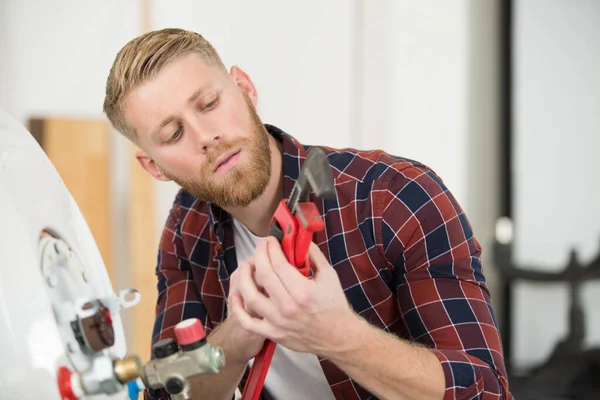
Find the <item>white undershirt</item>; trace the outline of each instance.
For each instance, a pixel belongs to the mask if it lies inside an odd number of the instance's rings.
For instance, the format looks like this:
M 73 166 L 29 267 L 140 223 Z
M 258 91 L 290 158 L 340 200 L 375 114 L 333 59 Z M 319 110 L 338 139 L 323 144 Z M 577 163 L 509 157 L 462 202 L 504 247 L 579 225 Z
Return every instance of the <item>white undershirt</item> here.
M 297 352 L 277 344 L 265 382 L 265 386 L 275 399 L 298 400 L 312 399 L 317 400 L 334 400 L 333 394 L 328 383 L 317 358 L 314 354 Z M 252 255 L 256 244 L 263 239 L 253 234 L 242 224 L 234 219 L 233 223 L 235 247 L 238 265 Z M 252 367 L 253 359 L 248 363 Z

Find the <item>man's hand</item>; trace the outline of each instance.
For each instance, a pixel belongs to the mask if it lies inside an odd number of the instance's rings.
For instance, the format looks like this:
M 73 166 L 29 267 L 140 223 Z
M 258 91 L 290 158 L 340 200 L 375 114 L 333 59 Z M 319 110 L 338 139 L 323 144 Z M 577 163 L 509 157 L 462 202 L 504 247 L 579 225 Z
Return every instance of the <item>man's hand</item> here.
M 239 314 L 235 310 L 244 309 L 244 304 L 240 292 L 240 288 L 246 285 L 246 281 L 251 278 L 254 266 L 252 258 L 240 264 L 236 270 L 232 275 L 230 281 L 230 291 L 228 299 L 228 316 L 222 327 L 224 340 L 223 347 L 229 350 L 229 354 L 226 354 L 227 361 L 238 364 L 245 364 L 251 359 L 256 356 L 264 345 L 265 337 L 252 332 L 244 328 L 239 319 Z
M 190 380 L 195 399 L 232 399 L 236 389 L 246 369 L 249 360 L 256 356 L 264 345 L 265 337 L 249 331 L 243 327 L 235 310 L 244 309 L 244 305 L 241 300 L 239 287 L 245 276 L 252 274 L 253 262 L 249 260 L 240 264 L 237 270 L 231 277 L 228 304 L 229 314 L 225 321 L 214 329 L 208 337 L 208 342 L 215 346 L 221 347 L 225 353 L 226 365 L 218 374 L 209 374 L 195 377 Z
M 357 319 L 346 299 L 337 274 L 316 245 L 312 242 L 309 251 L 309 258 L 315 275 L 309 280 L 287 261 L 279 243 L 271 237 L 258 244 L 253 257 L 254 277 L 247 270 L 239 273 L 238 289 L 245 308 L 238 301 L 232 304 L 232 312 L 246 330 L 268 338 L 293 350 L 324 355 L 333 348 L 339 347 L 345 324 Z

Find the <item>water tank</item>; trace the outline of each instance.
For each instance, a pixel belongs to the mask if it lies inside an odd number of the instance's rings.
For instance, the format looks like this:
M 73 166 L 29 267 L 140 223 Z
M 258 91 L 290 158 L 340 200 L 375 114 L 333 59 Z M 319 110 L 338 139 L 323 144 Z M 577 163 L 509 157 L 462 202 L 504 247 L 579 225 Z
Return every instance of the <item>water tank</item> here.
M 123 326 L 119 311 L 123 308 L 135 305 L 139 300 L 139 294 L 133 290 L 114 291 L 98 248 L 78 207 L 50 161 L 42 149 L 25 127 L 0 110 L 0 391 L 2 400 L 128 399 L 126 382 L 134 379 L 141 368 L 137 357 L 128 357 Z

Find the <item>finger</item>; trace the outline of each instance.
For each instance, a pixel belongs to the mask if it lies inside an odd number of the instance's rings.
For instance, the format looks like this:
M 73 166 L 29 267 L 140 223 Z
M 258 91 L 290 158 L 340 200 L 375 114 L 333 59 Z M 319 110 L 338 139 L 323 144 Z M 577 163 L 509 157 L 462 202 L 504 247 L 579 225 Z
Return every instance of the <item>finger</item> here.
M 268 337 L 277 330 L 267 321 L 268 320 L 256 318 L 250 315 L 245 308 L 241 297 L 236 294 L 231 297 L 230 302 L 230 313 L 236 317 L 242 327 L 247 331 L 263 337 Z
M 233 294 L 229 299 L 229 313 L 228 311 L 229 316 L 234 316 L 236 320 L 240 322 L 244 321 L 245 322 L 241 325 L 247 330 L 251 331 L 251 329 L 246 329 L 252 327 L 255 321 L 261 321 L 262 319 L 258 317 L 252 315 L 251 311 L 248 311 L 241 296 L 238 294 Z
M 246 269 L 249 269 L 253 279 L 256 281 L 255 276 L 256 271 L 255 268 L 254 259 L 252 255 L 241 263 L 240 263 L 236 270 L 231 276 L 230 281 L 230 292 L 235 292 L 238 286 L 239 276 L 246 275 L 247 273 Z M 264 294 L 268 296 L 267 294 L 257 281 L 257 288 Z
M 310 281 L 304 277 L 294 266 L 289 263 L 279 243 L 273 238 L 267 239 L 268 255 L 274 272 L 278 277 L 292 297 L 296 297 L 298 294 L 306 292 Z
M 245 313 L 249 315 L 254 318 L 261 319 L 263 318 L 259 315 L 258 315 L 251 310 L 247 309 L 239 293 L 234 293 L 230 292 L 230 294 L 227 300 L 227 306 L 229 311 L 229 315 L 233 315 L 234 311 L 233 311 L 235 307 L 242 307 Z
M 239 281 L 238 277 L 245 274 L 245 270 L 249 270 L 252 271 L 254 267 L 254 261 L 252 256 L 251 256 L 239 264 L 235 271 L 232 274 L 230 278 L 230 293 L 234 293 L 237 292 L 238 281 Z
M 239 273 L 237 288 L 237 291 L 243 300 L 245 307 L 248 311 L 264 318 L 271 319 L 278 318 L 279 314 L 273 302 L 263 294 L 257 286 L 253 278 L 251 268 L 243 268 Z
M 277 305 L 285 304 L 291 300 L 290 295 L 284 284 L 274 270 L 268 251 L 269 239 L 260 242 L 254 254 L 255 260 L 255 277 L 258 284 L 264 288 Z

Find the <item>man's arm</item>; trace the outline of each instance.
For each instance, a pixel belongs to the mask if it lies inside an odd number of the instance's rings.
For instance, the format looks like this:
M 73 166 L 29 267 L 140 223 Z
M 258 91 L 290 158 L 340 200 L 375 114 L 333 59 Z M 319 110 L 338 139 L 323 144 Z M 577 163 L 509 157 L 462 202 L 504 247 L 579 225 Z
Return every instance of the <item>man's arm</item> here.
M 233 361 L 231 357 L 228 360 L 226 355 L 226 366 L 220 370 L 218 374 L 214 375 L 203 375 L 189 380 L 191 387 L 192 399 L 196 400 L 213 399 L 218 399 L 229 400 L 234 398 L 234 393 L 240 382 L 247 367 L 247 363 Z M 221 347 L 225 354 L 231 354 L 232 351 L 228 339 L 229 335 L 227 327 L 227 321 L 220 325 L 208 336 L 207 340 L 211 345 Z
M 237 361 L 231 356 L 235 351 L 232 343 L 228 339 L 231 335 L 227 321 L 213 329 L 207 320 L 205 307 L 200 299 L 199 293 L 190 272 L 183 270 L 176 271 L 165 269 L 166 264 L 162 262 L 159 280 L 159 286 L 165 289 L 159 293 L 157 308 L 157 317 L 155 323 L 153 343 L 166 338 L 175 338 L 173 328 L 180 321 L 189 318 L 198 318 L 202 323 L 208 335 L 207 342 L 216 347 L 221 347 L 225 355 L 226 365 L 216 374 L 209 374 L 188 379 L 191 388 L 190 392 L 193 400 L 208 400 L 212 399 L 225 400 L 233 399 L 235 391 L 248 365 Z M 164 389 L 155 390 L 147 389 L 144 398 L 148 400 L 166 400 L 171 398 Z M 185 269 L 188 263 L 183 260 L 179 260 L 178 265 Z M 163 252 L 161 257 L 163 261 L 171 256 Z
M 469 221 L 458 203 L 437 175 L 426 169 L 410 167 L 399 173 L 389 185 L 386 196 L 379 199 L 376 209 L 381 210 L 381 218 L 376 229 L 381 250 L 395 276 L 398 303 L 404 323 L 413 341 L 424 345 L 428 354 L 417 347 L 411 351 L 422 355 L 424 364 L 415 366 L 429 365 L 434 376 L 442 369 L 444 377 L 444 399 L 473 398 L 479 396 L 485 399 L 513 399 L 509 392 L 501 342 L 481 264 L 481 247 L 473 234 Z M 410 354 L 410 350 L 398 340 L 393 348 L 399 357 L 405 350 Z M 396 360 L 400 368 L 413 368 L 401 358 Z M 432 354 L 437 360 L 438 366 L 432 367 Z
M 209 321 L 205 307 L 202 301 L 187 258 L 179 254 L 182 248 L 181 236 L 179 231 L 180 207 L 178 196 L 169 215 L 159 243 L 158 260 L 156 271 L 158 282 L 158 295 L 152 345 L 160 340 L 168 338 L 175 338 L 173 327 L 179 322 L 188 318 L 196 318 L 200 320 L 208 336 L 206 340 L 214 346 L 222 346 L 226 357 L 226 366 L 220 370 L 218 374 L 195 377 L 190 380 L 192 399 L 220 399 L 229 400 L 233 398 L 234 392 L 244 373 L 245 366 L 228 360 L 229 348 L 229 343 L 222 339 L 227 330 L 224 323 L 215 329 Z M 164 389 L 157 390 L 148 389 L 144 393 L 144 400 L 165 400 L 171 398 Z
M 509 392 L 500 339 L 480 261 L 481 248 L 474 236 L 466 216 L 456 200 L 436 175 L 430 171 L 409 167 L 395 177 L 384 194 L 380 192 L 374 201 L 374 209 L 379 212 L 376 233 L 380 249 L 395 277 L 398 303 L 404 324 L 412 338 L 410 342 L 375 328 L 355 314 L 346 317 L 345 329 L 334 342 L 344 343 L 326 354 L 334 363 L 367 389 L 382 398 L 421 399 L 513 399 Z
M 366 389 L 381 399 L 389 399 L 440 400 L 444 397 L 445 383 L 444 372 L 438 359 L 425 347 L 404 341 L 393 335 L 373 326 L 361 317 L 353 313 L 349 313 L 345 315 L 346 321 L 340 324 L 346 328 L 337 332 L 337 346 L 333 345 L 322 355 L 328 358 L 342 370 L 359 383 Z
M 230 309 L 246 330 L 269 338 L 293 350 L 317 354 L 331 360 L 362 386 L 382 398 L 405 399 L 510 399 L 500 340 L 480 263 L 480 248 L 460 207 L 437 177 L 413 166 L 395 177 L 387 187 L 377 189 L 373 204 L 377 245 L 394 277 L 401 320 L 411 338 L 405 341 L 370 326 L 352 311 L 342 289 L 338 275 L 318 247 L 313 242 L 308 250 L 314 276 L 306 280 L 287 260 L 275 238 L 270 238 L 258 244 L 254 254 L 255 275 L 241 276 L 240 294 L 247 308 L 235 304 Z

